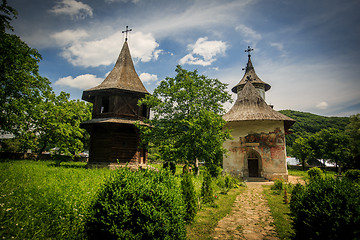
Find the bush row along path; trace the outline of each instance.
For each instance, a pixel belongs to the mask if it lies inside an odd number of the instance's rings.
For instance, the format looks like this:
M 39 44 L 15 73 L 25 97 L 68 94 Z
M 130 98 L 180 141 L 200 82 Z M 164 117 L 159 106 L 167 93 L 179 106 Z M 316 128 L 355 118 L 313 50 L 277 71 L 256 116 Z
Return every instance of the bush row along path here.
M 266 199 L 263 193 L 262 185 L 272 185 L 274 182 L 248 182 L 246 191 L 243 193 L 238 195 L 233 205 L 231 213 L 224 217 L 218 224 L 213 235 L 213 239 L 244 239 L 253 240 L 262 239 L 273 240 L 278 239 L 273 222 L 274 222 Z M 289 175 L 289 182 L 293 184 L 299 183 L 304 184 L 304 180 L 299 177 Z

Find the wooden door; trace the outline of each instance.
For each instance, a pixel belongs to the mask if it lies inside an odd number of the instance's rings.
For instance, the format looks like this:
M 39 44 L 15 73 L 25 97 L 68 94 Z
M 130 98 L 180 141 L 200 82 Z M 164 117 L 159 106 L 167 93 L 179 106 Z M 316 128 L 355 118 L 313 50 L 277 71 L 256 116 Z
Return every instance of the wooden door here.
M 249 177 L 259 177 L 259 159 L 258 155 L 254 152 L 253 151 L 249 153 L 248 158 L 248 163 Z
M 249 176 L 250 177 L 259 177 L 258 174 L 258 159 L 248 159 Z

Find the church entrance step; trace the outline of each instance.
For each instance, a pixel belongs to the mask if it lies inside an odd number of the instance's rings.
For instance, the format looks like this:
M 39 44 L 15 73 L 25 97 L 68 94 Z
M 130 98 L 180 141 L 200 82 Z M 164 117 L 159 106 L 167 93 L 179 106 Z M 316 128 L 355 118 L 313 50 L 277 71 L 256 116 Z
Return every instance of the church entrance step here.
M 246 180 L 248 182 L 269 182 L 269 180 L 264 179 L 266 178 L 258 177 L 248 177 L 243 179 Z

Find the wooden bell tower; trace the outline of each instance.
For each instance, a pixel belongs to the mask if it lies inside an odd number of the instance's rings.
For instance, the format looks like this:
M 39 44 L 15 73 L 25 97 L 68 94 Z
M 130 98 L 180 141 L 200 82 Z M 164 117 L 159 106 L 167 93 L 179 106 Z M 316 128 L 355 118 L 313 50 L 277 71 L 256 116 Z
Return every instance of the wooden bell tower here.
M 135 70 L 129 49 L 126 36 L 126 39 L 116 63 L 113 69 L 101 84 L 93 88 L 84 91 L 82 97 L 83 100 L 93 103 L 92 119 L 81 124 L 81 127 L 86 129 L 90 134 L 90 147 L 88 167 L 107 166 L 111 168 L 121 165 L 128 164 L 136 167 L 147 164 L 147 153 L 146 149 L 141 149 L 139 146 L 140 139 L 138 130 L 134 124 L 137 120 L 141 123 L 144 118 L 149 118 L 149 109 L 145 106 L 137 106 L 138 100 L 144 97 L 148 92 L 145 88 Z M 131 30 L 126 29 L 126 33 Z

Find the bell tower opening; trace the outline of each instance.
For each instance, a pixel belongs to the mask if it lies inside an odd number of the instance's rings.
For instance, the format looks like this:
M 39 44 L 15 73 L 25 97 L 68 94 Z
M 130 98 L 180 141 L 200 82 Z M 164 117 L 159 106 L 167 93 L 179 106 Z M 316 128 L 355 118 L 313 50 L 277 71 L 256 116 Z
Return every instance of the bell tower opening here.
M 110 103 L 109 96 L 104 96 L 102 97 L 101 106 L 101 111 L 99 112 L 104 113 L 110 112 L 109 111 L 109 107 Z

